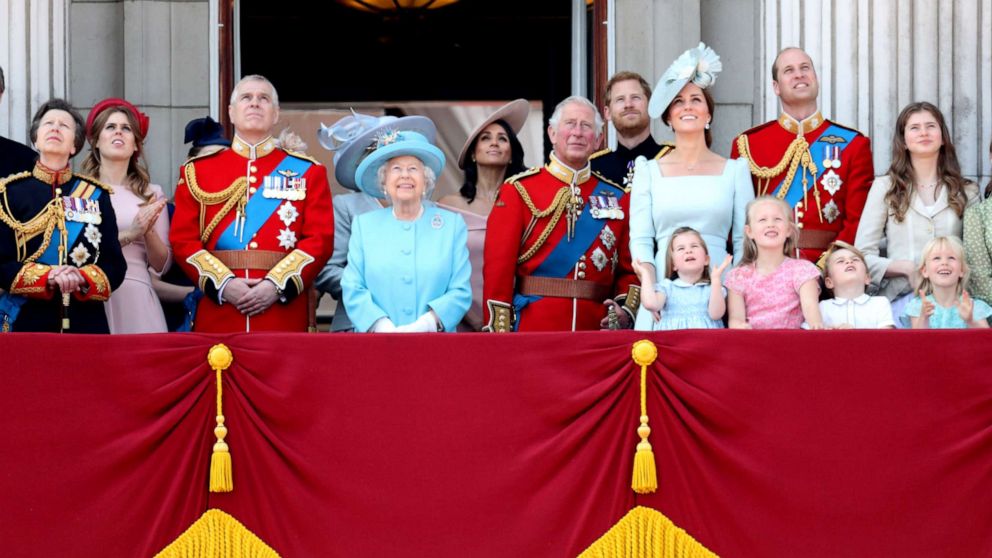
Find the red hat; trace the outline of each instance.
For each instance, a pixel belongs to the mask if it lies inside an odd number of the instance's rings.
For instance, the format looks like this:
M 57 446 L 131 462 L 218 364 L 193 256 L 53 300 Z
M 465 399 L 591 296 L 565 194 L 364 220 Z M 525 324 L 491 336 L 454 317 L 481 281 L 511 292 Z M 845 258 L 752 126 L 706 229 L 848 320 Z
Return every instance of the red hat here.
M 149 125 L 149 118 L 146 114 L 141 112 L 132 104 L 124 99 L 116 98 L 109 98 L 101 101 L 94 106 L 89 113 L 86 124 L 86 129 L 89 130 L 97 116 L 108 109 L 118 107 L 123 108 L 130 112 L 137 120 L 142 137 L 147 137 Z

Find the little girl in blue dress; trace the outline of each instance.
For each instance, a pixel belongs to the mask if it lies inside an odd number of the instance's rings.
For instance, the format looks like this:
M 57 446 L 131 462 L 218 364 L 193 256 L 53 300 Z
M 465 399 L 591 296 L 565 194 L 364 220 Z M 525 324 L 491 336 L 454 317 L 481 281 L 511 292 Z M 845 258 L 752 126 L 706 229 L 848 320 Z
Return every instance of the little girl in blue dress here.
M 679 227 L 671 235 L 667 251 L 665 276 L 656 284 L 654 289 L 647 288 L 642 278 L 641 303 L 645 309 L 651 312 L 654 318 L 652 325 L 652 330 L 699 329 L 723 328 L 722 318 L 726 309 L 726 289 L 721 286 L 721 276 L 733 259 L 728 254 L 720 266 L 711 270 L 707 245 L 698 232 L 690 227 Z M 641 261 L 635 260 L 634 267 L 641 277 Z

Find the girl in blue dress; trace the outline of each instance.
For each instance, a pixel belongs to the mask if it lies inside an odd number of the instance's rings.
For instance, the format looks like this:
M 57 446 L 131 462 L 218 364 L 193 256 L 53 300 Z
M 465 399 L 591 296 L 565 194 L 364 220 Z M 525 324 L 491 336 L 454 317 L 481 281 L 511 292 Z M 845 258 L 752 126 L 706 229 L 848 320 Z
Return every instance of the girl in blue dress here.
M 721 275 L 732 262 L 732 256 L 728 254 L 717 268 L 710 269 L 710 259 L 706 244 L 699 232 L 690 227 L 680 227 L 672 233 L 667 249 L 665 277 L 655 284 L 655 289 L 642 288 L 641 305 L 653 315 L 652 330 L 700 329 L 724 328 L 722 320 L 726 309 L 726 290 L 721 284 Z M 638 275 L 642 275 L 643 263 L 636 259 L 633 264 Z
M 916 296 L 909 301 L 904 310 L 904 320 L 914 329 L 944 329 L 989 328 L 988 319 L 992 314 L 992 308 L 982 300 L 972 298 L 964 288 L 968 281 L 969 271 L 965 258 L 963 245 L 955 236 L 936 238 L 928 242 L 922 253 L 922 263 L 919 268 L 921 279 Z

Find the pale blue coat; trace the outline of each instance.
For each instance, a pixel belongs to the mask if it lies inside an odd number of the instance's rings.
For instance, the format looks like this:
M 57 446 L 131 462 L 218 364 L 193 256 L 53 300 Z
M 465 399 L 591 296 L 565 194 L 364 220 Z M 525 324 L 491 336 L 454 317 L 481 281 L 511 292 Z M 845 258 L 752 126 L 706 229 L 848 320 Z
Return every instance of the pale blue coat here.
M 409 324 L 430 309 L 434 311 L 447 331 L 453 331 L 469 309 L 472 295 L 470 282 L 471 268 L 467 246 L 467 228 L 461 216 L 438 207 L 425 205 L 423 214 L 415 222 L 399 221 L 394 217 L 391 207 L 357 215 L 353 222 L 346 266 L 341 281 L 344 304 L 357 332 L 367 332 L 379 318 L 387 317 L 397 326 Z

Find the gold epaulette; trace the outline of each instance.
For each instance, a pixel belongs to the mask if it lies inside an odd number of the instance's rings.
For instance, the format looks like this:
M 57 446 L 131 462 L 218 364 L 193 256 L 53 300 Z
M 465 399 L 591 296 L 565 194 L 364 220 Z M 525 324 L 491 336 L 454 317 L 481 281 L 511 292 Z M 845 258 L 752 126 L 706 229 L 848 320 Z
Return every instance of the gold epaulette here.
M 601 181 L 606 183 L 617 188 L 626 192 L 629 192 L 629 187 L 624 187 L 617 184 L 611 180 L 607 178 L 598 171 L 594 170 L 590 173 Z
M 12 174 L 4 178 L 0 179 L 0 193 L 4 192 L 8 184 L 15 181 L 28 177 L 32 175 L 32 171 L 23 171 L 18 173 Z
M 509 183 L 513 183 L 523 178 L 539 173 L 542 167 L 533 167 L 526 170 L 511 176 L 505 179 L 504 182 Z
M 660 146 L 660 150 L 653 159 L 658 160 L 665 156 L 675 149 L 675 145 L 670 142 L 663 142 Z
M 111 194 L 113 194 L 113 189 L 111 186 L 101 182 L 91 176 L 78 173 L 73 173 L 74 177 L 81 180 L 100 188 L 101 188 Z
M 591 160 L 598 157 L 612 152 L 612 150 L 607 147 L 592 154 L 589 158 Z
M 308 161 L 314 164 L 320 165 L 321 163 L 316 159 L 309 155 L 304 153 L 286 149 L 283 149 L 287 154 L 296 158 Z

